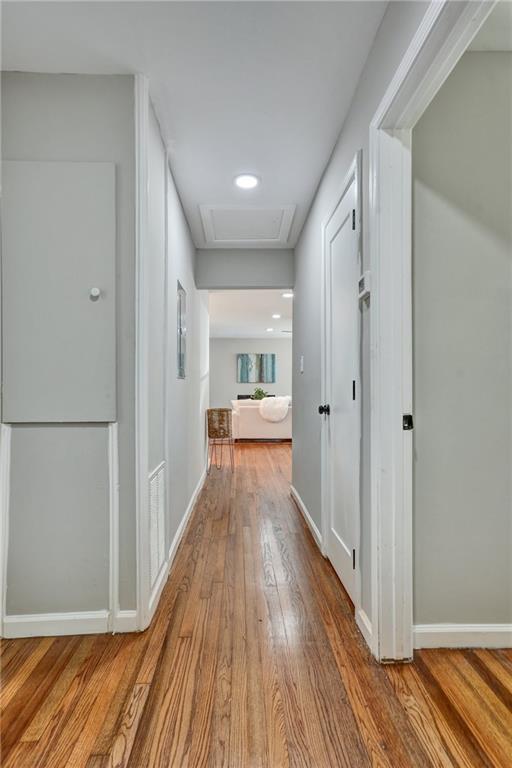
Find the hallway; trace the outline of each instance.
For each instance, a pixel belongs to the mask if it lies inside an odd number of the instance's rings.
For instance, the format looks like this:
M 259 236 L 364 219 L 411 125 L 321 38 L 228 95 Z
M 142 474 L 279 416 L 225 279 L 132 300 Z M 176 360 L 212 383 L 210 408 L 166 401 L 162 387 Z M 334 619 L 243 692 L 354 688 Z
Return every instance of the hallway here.
M 424 766 L 508 766 L 512 749 L 512 653 L 508 651 L 417 651 L 413 665 L 379 666 L 371 657 L 353 621 L 351 606 L 328 562 L 322 558 L 289 495 L 290 445 L 245 443 L 236 448 L 236 472 L 212 470 L 181 545 L 155 619 L 148 631 L 138 634 L 3 640 L 3 768 L 191 767 L 308 766 L 312 768 L 374 766 L 405 768 Z

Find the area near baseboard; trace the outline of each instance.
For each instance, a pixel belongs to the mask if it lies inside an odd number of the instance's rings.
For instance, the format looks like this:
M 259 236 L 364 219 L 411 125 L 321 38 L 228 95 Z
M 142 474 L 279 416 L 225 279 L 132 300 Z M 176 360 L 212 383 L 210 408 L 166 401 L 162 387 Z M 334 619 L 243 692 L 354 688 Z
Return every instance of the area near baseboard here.
M 109 632 L 109 610 L 104 610 L 94 611 L 17 615 L 5 616 L 3 624 L 3 636 L 10 639 L 28 637 L 55 636 L 105 633 Z M 172 542 L 167 559 L 163 565 L 151 597 L 150 618 L 154 614 L 178 547 L 203 485 L 206 477 L 205 468 L 193 493 L 184 515 Z M 112 630 L 117 633 L 138 631 L 137 612 L 133 610 L 120 610 L 115 613 Z
M 163 564 L 152 592 L 149 606 L 148 627 L 156 610 L 163 589 L 167 581 L 172 564 L 177 550 L 205 481 L 206 477 L 206 466 L 203 471 L 174 537 L 170 547 L 167 559 Z
M 310 514 L 296 489 L 291 484 L 290 489 L 290 493 L 292 498 L 296 504 L 311 532 L 316 543 L 322 552 L 322 538 L 320 533 Z
M 414 649 L 432 648 L 512 648 L 512 624 L 427 624 L 425 625 L 414 625 Z
M 3 634 L 5 638 L 14 638 L 87 634 L 106 633 L 108 629 L 109 612 L 105 610 L 97 611 L 72 612 L 39 614 L 13 615 L 4 617 L 3 628 Z
M 177 550 L 198 498 L 206 479 L 206 465 L 193 493 L 187 508 L 174 537 L 173 541 L 170 546 L 168 558 L 169 563 L 169 567 L 171 566 Z
M 374 648 L 373 647 L 373 640 L 372 625 L 365 611 L 361 608 L 357 610 L 355 615 L 356 623 L 363 636 L 364 639 L 370 649 Z
M 113 634 L 122 633 L 134 632 L 138 630 L 137 621 L 137 610 L 119 610 L 114 617 L 112 630 Z

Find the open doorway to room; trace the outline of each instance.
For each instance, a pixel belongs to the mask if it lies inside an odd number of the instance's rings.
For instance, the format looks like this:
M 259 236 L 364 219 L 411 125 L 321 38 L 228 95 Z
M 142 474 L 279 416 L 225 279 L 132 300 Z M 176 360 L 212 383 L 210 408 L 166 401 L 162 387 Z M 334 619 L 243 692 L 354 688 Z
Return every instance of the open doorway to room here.
M 291 460 L 292 420 L 292 318 L 293 294 L 291 290 L 228 290 L 210 291 L 209 300 L 210 326 L 210 382 L 209 465 L 221 467 L 223 442 L 215 438 L 219 418 L 225 417 L 235 446 L 276 444 L 286 449 L 288 464 Z
M 414 647 L 504 646 L 512 641 L 512 498 L 511 493 L 512 427 L 512 4 L 499 3 L 414 127 L 412 135 L 412 231 L 413 385 L 415 419 L 413 467 L 414 593 Z

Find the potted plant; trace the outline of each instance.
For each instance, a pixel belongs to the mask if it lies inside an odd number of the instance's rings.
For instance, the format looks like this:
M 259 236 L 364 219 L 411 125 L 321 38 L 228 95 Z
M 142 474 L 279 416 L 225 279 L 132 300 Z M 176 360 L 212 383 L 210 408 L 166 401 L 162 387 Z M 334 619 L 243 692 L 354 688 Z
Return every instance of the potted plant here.
M 268 392 L 264 391 L 262 388 L 256 387 L 253 394 L 250 399 L 257 400 L 261 400 L 268 396 Z

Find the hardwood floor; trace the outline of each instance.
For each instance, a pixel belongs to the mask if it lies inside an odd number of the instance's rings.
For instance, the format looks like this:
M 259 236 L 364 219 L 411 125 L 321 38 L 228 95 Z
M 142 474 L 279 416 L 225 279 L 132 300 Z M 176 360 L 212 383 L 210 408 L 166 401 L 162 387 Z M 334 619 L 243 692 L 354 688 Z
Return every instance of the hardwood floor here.
M 321 556 L 289 495 L 290 445 L 245 443 L 236 448 L 236 472 L 212 470 L 182 543 L 152 626 L 142 634 L 10 640 L 2 642 L 2 710 L 3 768 L 133 768 L 266 767 L 357 768 L 362 765 L 395 768 L 512 766 L 512 651 L 422 651 L 409 665 L 379 666 L 371 658 L 352 618 L 352 607 L 330 565 Z

